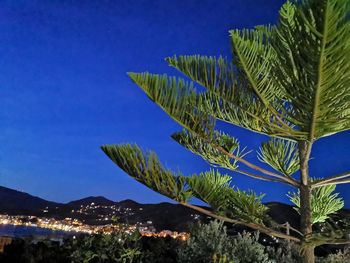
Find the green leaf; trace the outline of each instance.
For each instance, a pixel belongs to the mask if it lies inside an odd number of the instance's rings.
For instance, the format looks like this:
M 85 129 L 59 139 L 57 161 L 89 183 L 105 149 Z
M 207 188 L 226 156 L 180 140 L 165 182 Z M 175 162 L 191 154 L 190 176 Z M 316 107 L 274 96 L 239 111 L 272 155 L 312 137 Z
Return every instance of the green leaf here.
M 236 103 L 230 102 L 222 97 L 213 92 L 208 91 L 199 95 L 198 97 L 197 107 L 200 111 L 205 112 L 218 119 L 225 122 L 236 125 L 254 132 L 260 133 L 275 137 L 298 138 L 299 134 L 298 131 L 294 130 L 290 124 L 286 122 L 284 128 L 270 111 L 253 96 L 250 96 L 246 93 L 239 96 Z
M 200 156 L 207 161 L 213 166 L 219 166 L 231 170 L 235 170 L 238 166 L 237 161 L 222 153 L 216 146 L 222 147 L 226 151 L 239 157 L 243 158 L 247 153 L 245 149 L 241 149 L 238 140 L 224 133 L 218 131 L 214 131 L 212 138 L 204 139 L 197 135 L 186 130 L 181 131 L 172 135 L 172 138 L 180 144 L 185 147 L 192 152 Z
M 210 171 L 191 176 L 192 177 L 186 177 L 186 181 L 195 196 L 210 205 L 215 211 L 215 212 L 231 218 L 238 218 L 246 222 L 252 222 L 262 224 L 265 218 L 266 220 L 266 213 L 268 208 L 260 202 L 264 195 L 257 196 L 253 191 L 245 192 L 231 186 L 231 176 L 219 174 L 219 171 L 210 170 Z
M 238 88 L 238 80 L 235 71 L 234 65 L 225 58 L 221 57 L 212 57 L 196 55 L 190 56 L 175 56 L 166 58 L 166 60 L 170 66 L 174 67 L 194 81 L 198 83 L 210 91 L 220 96 L 230 102 L 235 103 L 237 102 L 237 92 L 241 92 Z M 249 90 L 245 91 L 249 93 Z
M 161 75 L 151 74 L 147 73 L 128 73 L 129 77 L 148 95 L 150 99 L 160 106 L 165 112 L 182 126 L 203 136 L 207 136 L 211 134 L 215 124 L 215 120 L 207 113 L 200 111 L 195 107 L 197 99 L 196 91 L 194 88 L 192 83 L 186 82 L 182 79 L 173 77 L 169 77 L 166 75 Z
M 311 205 L 312 209 L 312 224 L 325 222 L 330 216 L 338 211 L 343 208 L 344 202 L 342 198 L 338 197 L 340 193 L 332 193 L 336 190 L 336 185 L 328 185 L 312 189 Z M 296 205 L 296 209 L 299 213 L 300 207 L 300 191 L 296 192 L 291 192 L 288 196 L 292 202 Z
M 247 193 L 237 190 L 230 187 L 231 177 L 227 175 L 222 175 L 217 171 L 211 171 L 192 176 L 186 177 L 179 173 L 175 173 L 163 167 L 156 156 L 153 152 L 144 152 L 136 145 L 124 144 L 126 145 L 120 145 L 102 146 L 102 149 L 112 161 L 118 165 L 123 170 L 136 180 L 155 191 L 164 195 L 178 202 L 186 202 L 193 196 L 203 200 L 215 210 L 233 217 L 238 215 L 244 215 L 244 220 L 251 222 L 262 222 L 262 211 L 265 211 L 261 202 L 261 198 L 251 192 Z
M 258 195 L 252 190 L 247 191 L 243 191 L 236 188 L 237 189 L 230 190 L 227 194 L 228 197 L 227 214 L 228 217 L 233 217 L 240 218 L 246 221 L 251 222 L 262 224 L 267 219 L 266 214 L 269 208 L 262 203 L 262 198 L 266 195 L 262 194 Z
M 287 141 L 282 139 L 272 139 L 264 143 L 263 142 L 258 155 L 259 160 L 263 162 L 268 164 L 276 170 L 289 177 L 291 177 L 295 172 L 299 170 L 300 164 L 299 155 L 298 150 L 297 143 L 291 141 Z
M 217 211 L 221 211 L 227 201 L 225 193 L 230 186 L 231 181 L 231 177 L 227 175 L 221 175 L 218 171 L 210 170 L 211 171 L 201 173 L 198 175 L 193 175 L 189 177 L 186 177 L 186 181 L 191 189 L 194 196 L 209 204 L 213 209 Z
M 270 72 L 275 80 L 277 86 L 282 87 L 286 92 L 286 96 L 293 107 L 294 118 L 298 120 L 300 130 L 308 133 L 306 139 L 311 141 L 330 134 L 350 129 L 350 27 L 349 18 L 350 4 L 348 0 L 311 0 L 304 1 L 299 6 L 288 3 L 284 5 L 280 13 L 280 22 L 276 29 L 276 34 L 271 38 L 270 43 L 274 50 L 276 55 Z
M 225 58 L 221 57 L 220 58 L 195 55 L 191 56 L 175 56 L 167 58 L 168 63 L 208 90 L 199 95 L 200 103 L 196 103 L 202 112 L 207 112 L 214 117 L 229 123 L 240 126 L 255 132 L 267 134 L 271 136 L 298 137 L 298 132 L 292 129 L 291 125 L 285 120 L 285 126 L 281 126 L 281 122 L 277 120 L 271 112 L 257 96 L 255 92 L 246 81 L 240 80 L 240 76 L 237 71 L 234 65 Z
M 150 151 L 146 152 L 142 151 L 137 145 L 123 144 L 121 145 L 106 145 L 101 147 L 102 149 L 108 157 L 131 177 L 155 191 L 168 197 L 180 202 L 186 202 L 191 196 L 191 192 L 187 189 L 182 174 L 176 173 L 164 168 L 158 159 L 155 153 Z
M 240 70 L 241 73 L 254 91 L 257 96 L 261 101 L 272 113 L 276 113 L 276 110 L 272 107 L 271 102 L 275 101 L 278 97 L 281 99 L 285 97 L 285 91 L 279 86 L 277 86 L 274 80 L 270 75 L 272 64 L 271 62 L 274 60 L 276 55 L 269 42 L 270 37 L 273 32 L 273 28 L 260 26 L 252 30 L 245 29 L 241 30 L 231 30 L 230 33 L 232 41 L 233 51 L 235 58 L 236 64 Z

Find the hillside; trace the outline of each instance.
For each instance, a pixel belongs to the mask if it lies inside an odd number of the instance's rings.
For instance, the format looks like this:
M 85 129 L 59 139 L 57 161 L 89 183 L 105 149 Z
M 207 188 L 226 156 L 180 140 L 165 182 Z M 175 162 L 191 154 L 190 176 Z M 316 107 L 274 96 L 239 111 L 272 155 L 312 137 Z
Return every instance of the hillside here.
M 190 209 L 178 204 L 173 204 L 164 202 L 156 204 L 141 204 L 129 199 L 118 202 L 115 202 L 102 196 L 93 196 L 69 202 L 65 204 L 48 201 L 38 197 L 22 192 L 3 187 L 0 187 L 0 213 L 4 214 L 19 215 L 32 215 L 50 217 L 60 219 L 68 217 L 72 218 L 76 218 L 86 223 L 98 225 L 111 223 L 115 220 L 131 224 L 140 223 L 151 224 L 158 230 L 162 230 L 167 229 L 180 231 L 187 230 L 189 226 L 197 221 L 207 221 L 208 217 L 200 214 Z M 283 224 L 288 221 L 293 227 L 299 227 L 299 216 L 292 206 L 276 202 L 266 203 L 269 208 L 269 216 L 279 223 Z M 350 217 L 350 211 L 345 209 L 340 212 L 340 217 Z
M 0 186 L 0 213 L 15 214 L 21 214 L 25 215 L 32 214 L 38 214 L 47 207 L 53 208 L 61 205 L 61 204 L 45 200 L 41 198 L 22 192 L 4 187 Z

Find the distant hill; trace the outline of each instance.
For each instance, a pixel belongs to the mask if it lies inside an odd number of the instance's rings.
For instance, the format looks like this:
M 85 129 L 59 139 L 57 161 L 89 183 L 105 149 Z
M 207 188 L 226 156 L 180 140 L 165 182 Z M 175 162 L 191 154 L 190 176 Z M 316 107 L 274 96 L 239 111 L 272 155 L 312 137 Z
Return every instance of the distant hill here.
M 269 207 L 268 214 L 269 216 L 274 219 L 277 223 L 282 224 L 289 222 L 289 224 L 296 228 L 299 228 L 300 222 L 299 215 L 295 209 L 292 206 L 285 204 L 277 202 L 270 202 L 265 204 Z
M 48 201 L 38 197 L 22 192 L 4 187 L 0 187 L 0 213 L 14 215 L 30 215 L 52 217 L 60 219 L 68 217 L 75 218 L 89 224 L 109 224 L 113 219 L 117 219 L 118 221 L 132 224 L 144 222 L 151 224 L 158 230 L 168 229 L 173 230 L 182 230 L 187 229 L 189 225 L 196 221 L 194 211 L 180 205 L 168 203 L 150 204 L 141 204 L 129 199 L 118 202 L 113 201 L 101 196 L 93 196 L 69 202 L 65 204 Z
M 21 214 L 25 215 L 30 214 L 36 214 L 38 213 L 47 207 L 53 207 L 60 206 L 61 204 L 45 200 L 41 198 L 22 192 L 4 187 L 0 186 L 0 213 L 15 214 Z
M 81 205 L 86 206 L 84 205 L 89 205 L 92 203 L 93 203 L 106 206 L 111 206 L 116 204 L 116 202 L 110 200 L 102 196 L 91 196 L 86 198 L 85 198 L 69 202 L 69 203 L 65 204 L 72 207 L 80 207 Z
M 93 196 L 69 202 L 65 204 L 48 201 L 38 197 L 33 196 L 29 194 L 0 186 L 0 213 L 4 214 L 19 215 L 31 215 L 51 217 L 60 219 L 68 217 L 72 218 L 76 218 L 88 224 L 107 224 L 115 220 L 122 222 L 133 224 L 138 223 L 152 224 L 158 230 L 162 230 L 167 229 L 181 231 L 188 230 L 189 226 L 198 220 L 206 222 L 209 218 L 181 205 L 168 203 L 165 202 L 156 204 L 141 204 L 129 199 L 118 202 L 115 202 L 102 196 Z M 276 202 L 266 203 L 269 208 L 269 216 L 279 223 L 283 224 L 288 221 L 293 227 L 299 227 L 299 215 L 292 206 Z M 350 218 L 350 211 L 345 209 L 340 212 L 340 216 Z

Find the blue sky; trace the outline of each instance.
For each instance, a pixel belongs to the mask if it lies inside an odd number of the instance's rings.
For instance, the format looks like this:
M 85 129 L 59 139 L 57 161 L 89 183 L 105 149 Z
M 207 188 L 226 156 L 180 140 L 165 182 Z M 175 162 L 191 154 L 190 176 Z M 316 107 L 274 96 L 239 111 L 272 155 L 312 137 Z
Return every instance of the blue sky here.
M 176 54 L 230 55 L 228 30 L 276 22 L 278 9 L 284 1 L 276 0 L 233 0 L 229 1 L 205 0 L 132 0 L 98 1 L 19 1 L 2 1 L 0 11 L 0 185 L 24 191 L 51 200 L 64 202 L 90 195 L 103 195 L 114 200 L 130 198 L 140 202 L 158 202 L 167 200 L 131 179 L 111 162 L 99 149 L 100 145 L 127 142 L 136 142 L 145 149 L 154 149 L 167 167 L 189 174 L 210 168 L 205 162 L 184 149 L 170 138 L 171 134 L 181 129 L 141 92 L 127 77 L 126 71 L 149 71 L 155 73 L 178 74 L 165 63 L 164 58 Z M 346 132 L 321 140 L 315 145 L 311 165 L 312 176 L 321 177 L 349 170 L 350 142 L 350 132 Z M 281 185 L 257 181 L 233 173 L 233 183 L 244 189 L 254 189 L 258 192 L 267 192 L 266 201 L 277 200 L 286 202 L 285 194 L 290 189 Z M 228 130 L 250 149 L 256 149 L 265 138 L 235 127 Z M 338 187 L 346 201 L 350 201 L 348 185 Z M 255 160 L 253 153 L 249 160 Z

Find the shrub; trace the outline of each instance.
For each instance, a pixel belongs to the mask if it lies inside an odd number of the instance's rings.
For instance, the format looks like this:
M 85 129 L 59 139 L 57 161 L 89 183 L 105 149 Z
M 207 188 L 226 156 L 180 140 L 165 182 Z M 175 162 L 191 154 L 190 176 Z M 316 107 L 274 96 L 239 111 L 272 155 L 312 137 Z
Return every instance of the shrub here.
M 331 254 L 324 258 L 318 258 L 316 262 L 319 263 L 343 263 L 350 262 L 350 247 L 348 247 L 343 250 L 339 251 L 335 254 Z
M 267 254 L 265 246 L 264 246 L 258 242 L 259 238 L 259 233 L 255 232 L 254 234 L 244 232 L 241 234 L 239 233 L 236 237 L 232 239 L 232 251 L 231 251 L 235 263 L 270 263 L 274 262 L 269 259 L 269 255 Z
M 87 236 L 78 239 L 73 242 L 72 249 L 71 259 L 73 263 L 85 263 L 87 262 L 92 263 L 96 262 L 101 263 L 108 263 L 110 262 L 123 263 L 140 262 L 141 256 L 142 255 L 141 250 L 140 241 L 139 241 L 141 237 L 137 231 L 132 234 L 128 234 L 123 231 L 119 231 L 110 235 L 102 235 L 102 234 Z
M 230 238 L 227 236 L 226 229 L 221 222 L 213 221 L 208 224 L 200 224 L 193 228 L 187 241 L 179 250 L 178 254 L 179 262 L 188 263 L 188 262 L 199 263 L 209 262 L 213 261 L 213 257 L 217 255 L 223 256 L 229 253 L 230 247 Z
M 273 261 L 273 262 L 280 263 L 301 263 L 302 259 L 300 253 L 300 246 L 293 242 L 289 242 L 281 239 L 277 247 L 267 247 L 267 251 Z
M 206 263 L 210 262 L 219 263 L 228 263 L 232 262 L 237 263 L 272 263 L 264 246 L 258 242 L 259 237 L 259 233 L 252 234 L 245 232 L 234 237 L 227 236 L 226 228 L 221 222 L 213 221 L 206 225 L 199 225 L 191 231 L 190 237 L 186 243 L 180 248 L 178 254 L 179 262 L 186 263 L 192 262 L 195 263 Z

